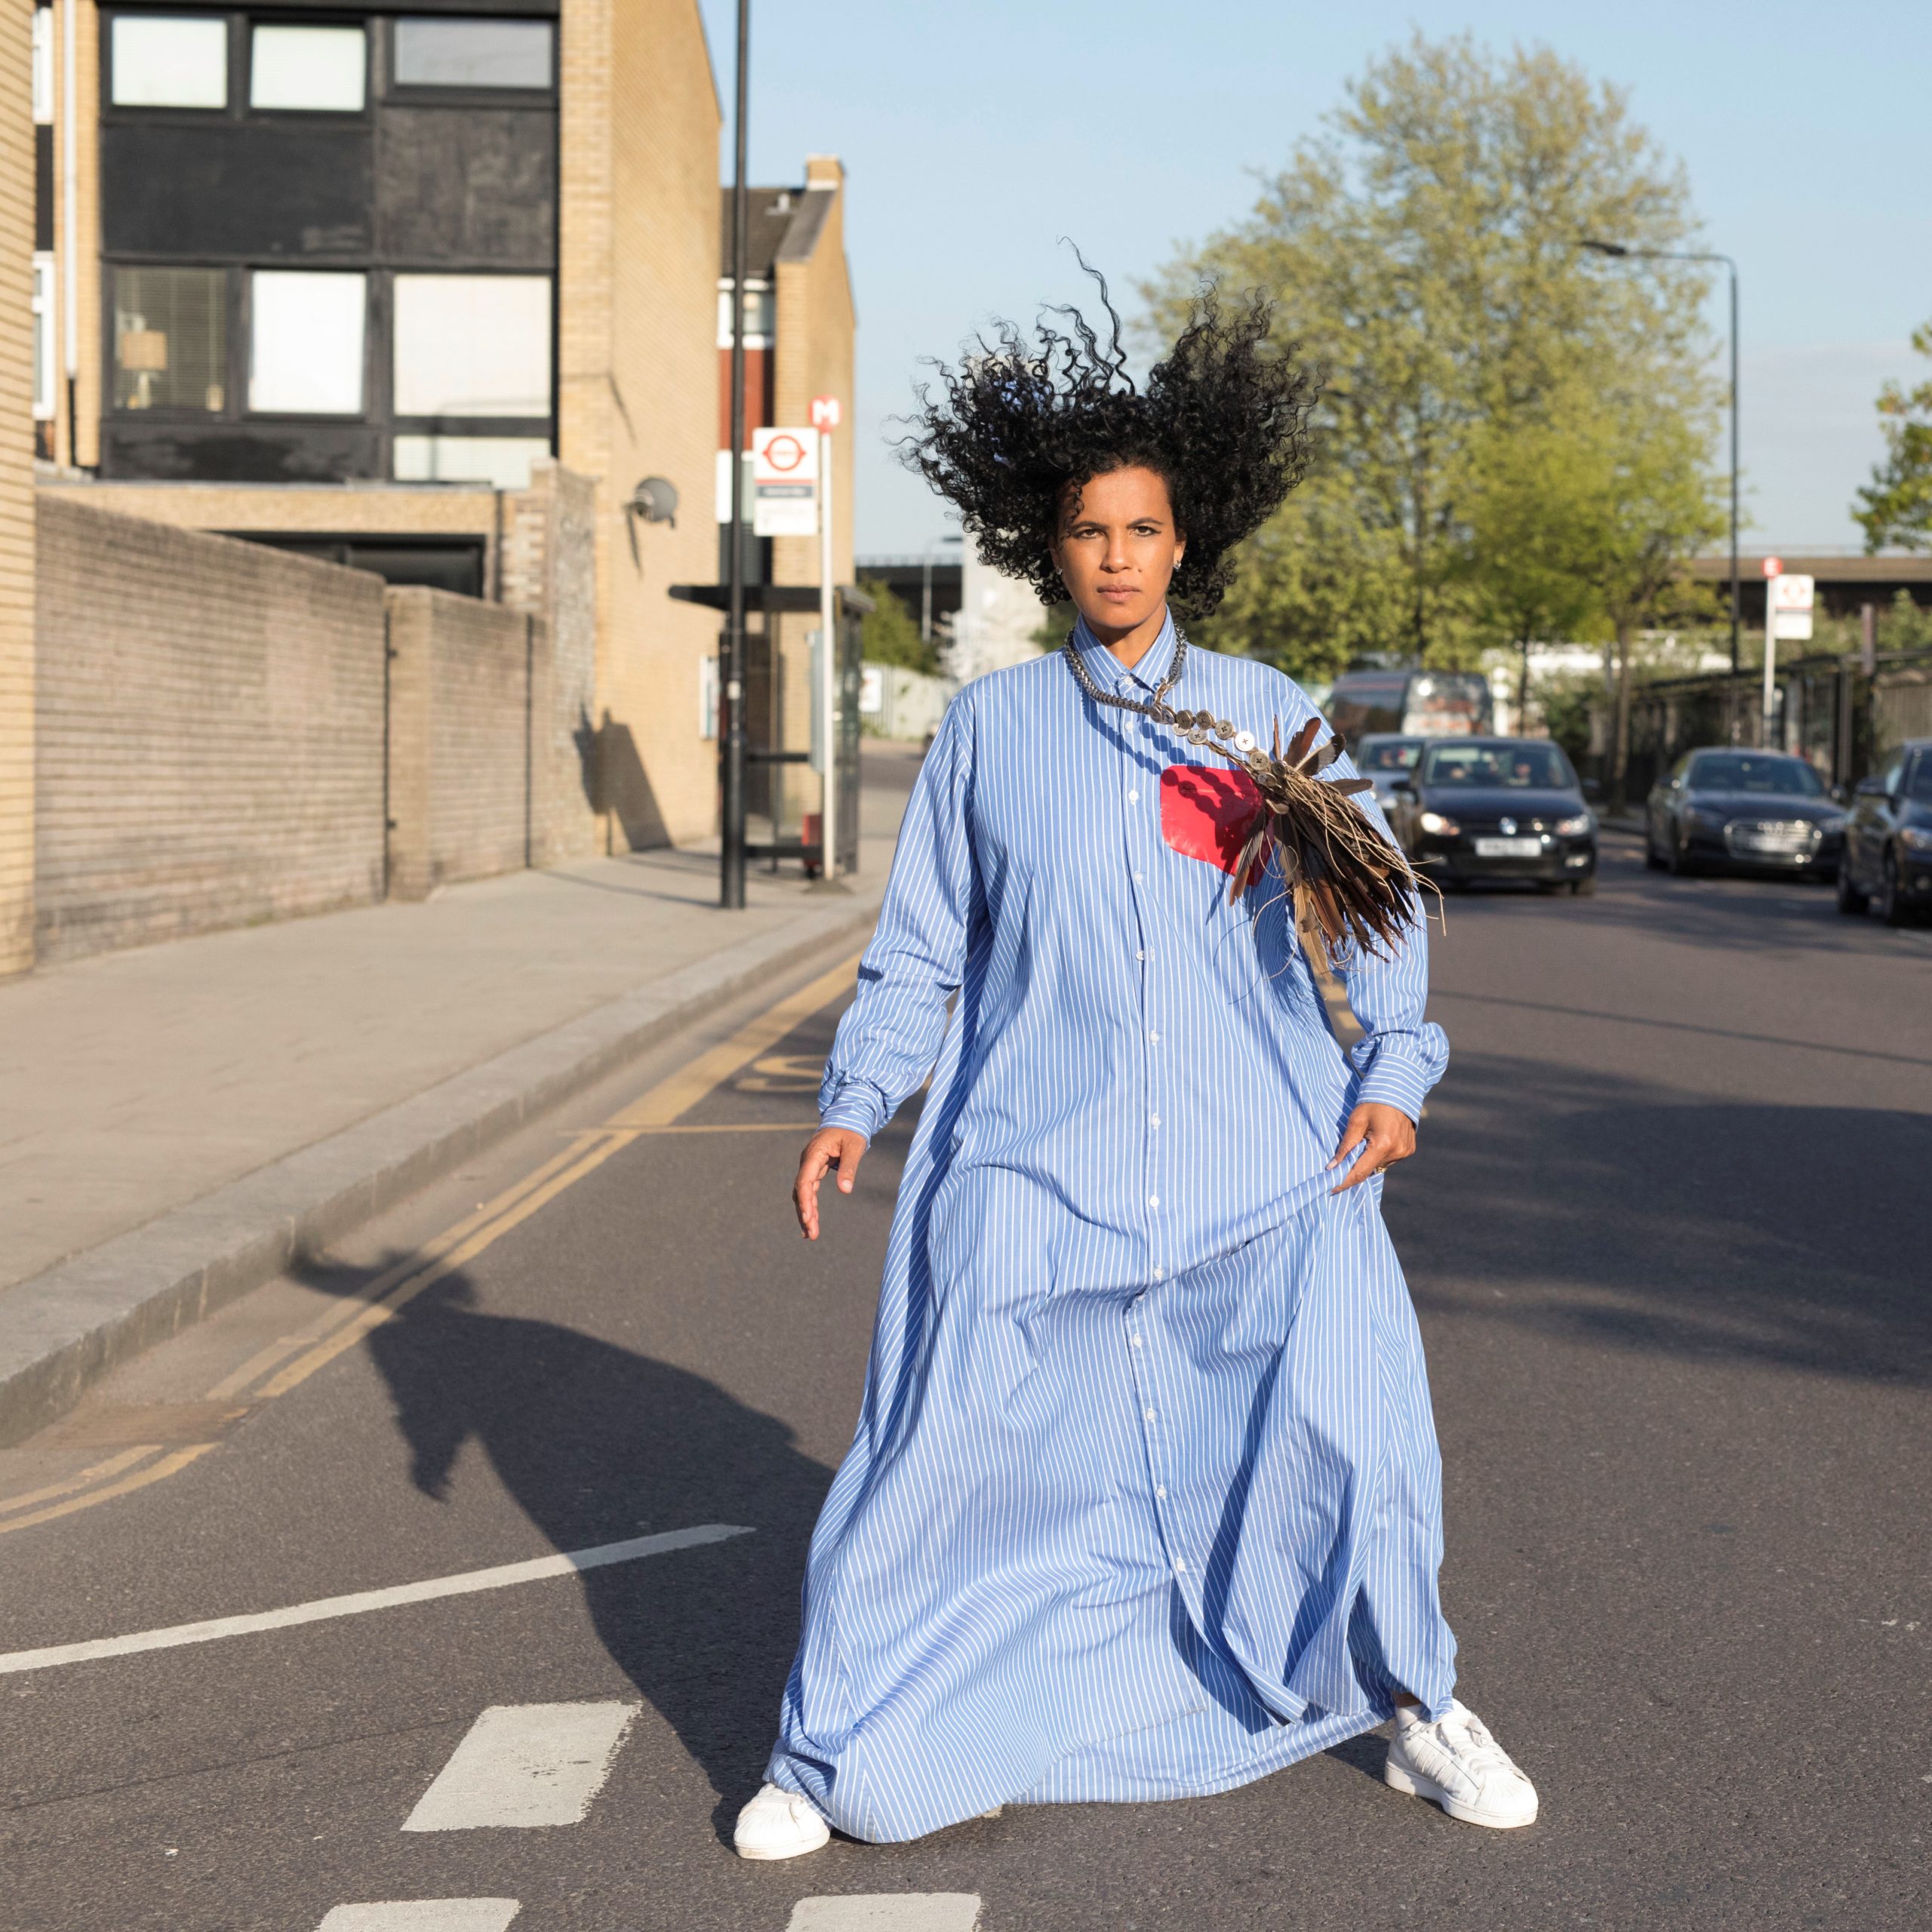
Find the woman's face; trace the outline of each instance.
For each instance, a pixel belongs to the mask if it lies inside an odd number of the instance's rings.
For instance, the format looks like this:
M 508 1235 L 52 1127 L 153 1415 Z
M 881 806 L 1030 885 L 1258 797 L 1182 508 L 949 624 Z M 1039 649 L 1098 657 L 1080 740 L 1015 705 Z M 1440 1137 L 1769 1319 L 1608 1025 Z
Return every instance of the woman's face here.
M 1054 561 L 1072 601 L 1099 638 L 1109 642 L 1161 618 L 1171 578 L 1184 553 L 1185 542 L 1177 530 L 1166 483 L 1159 474 L 1137 465 L 1095 476 L 1065 495 Z

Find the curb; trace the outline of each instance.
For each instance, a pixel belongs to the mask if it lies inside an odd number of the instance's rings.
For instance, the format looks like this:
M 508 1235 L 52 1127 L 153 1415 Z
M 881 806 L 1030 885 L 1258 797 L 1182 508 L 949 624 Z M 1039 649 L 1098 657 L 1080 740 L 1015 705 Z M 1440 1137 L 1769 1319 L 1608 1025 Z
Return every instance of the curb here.
M 288 1155 L 0 1293 L 0 1447 L 20 1441 L 71 1408 L 88 1386 L 112 1369 L 269 1280 L 652 1048 L 697 1018 L 827 951 L 869 935 L 878 909 L 875 903 L 801 914 L 771 931 L 712 955 L 510 1049 L 312 1146 Z

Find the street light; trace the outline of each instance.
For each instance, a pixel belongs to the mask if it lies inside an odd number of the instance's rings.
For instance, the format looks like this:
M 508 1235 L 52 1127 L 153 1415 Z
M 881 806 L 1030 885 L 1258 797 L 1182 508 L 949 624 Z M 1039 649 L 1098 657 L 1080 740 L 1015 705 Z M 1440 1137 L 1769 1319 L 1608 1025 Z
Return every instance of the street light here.
M 1739 386 L 1738 272 L 1734 261 L 1727 255 L 1715 252 L 1670 251 L 1635 248 L 1595 238 L 1583 238 L 1579 246 L 1612 259 L 1641 259 L 1722 263 L 1728 271 L 1730 337 L 1730 657 L 1733 677 L 1740 671 L 1740 591 L 1738 554 L 1740 470 L 1738 403 Z
M 730 466 L 728 617 L 721 670 L 724 715 L 720 749 L 721 788 L 721 905 L 724 909 L 741 909 L 746 905 L 746 749 L 744 684 L 745 571 L 743 501 L 746 405 L 744 303 L 748 270 L 747 109 L 749 0 L 737 0 L 736 87 L 732 214 L 731 353 L 730 377 Z
M 922 590 L 921 625 L 921 642 L 930 644 L 932 624 L 931 610 L 931 574 L 934 551 L 938 546 L 962 544 L 964 537 L 957 533 L 941 536 L 929 543 L 922 558 Z

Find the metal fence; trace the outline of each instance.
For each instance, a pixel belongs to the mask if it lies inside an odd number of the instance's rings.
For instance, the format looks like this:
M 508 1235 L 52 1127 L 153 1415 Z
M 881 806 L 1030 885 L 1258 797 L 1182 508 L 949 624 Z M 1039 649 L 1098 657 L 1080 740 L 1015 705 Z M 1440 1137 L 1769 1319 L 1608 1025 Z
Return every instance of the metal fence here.
M 1770 748 L 1803 755 L 1829 784 L 1850 786 L 1876 768 L 1891 749 L 1906 739 L 1932 736 L 1932 651 L 1880 654 L 1869 674 L 1857 657 L 1822 657 L 1793 660 L 1777 670 Z M 1626 795 L 1636 801 L 1685 752 L 1703 746 L 1764 744 L 1761 677 L 1718 673 L 1658 681 L 1632 692 Z M 1592 705 L 1589 749 L 1580 762 L 1586 774 L 1607 791 L 1614 754 L 1615 711 L 1607 699 Z

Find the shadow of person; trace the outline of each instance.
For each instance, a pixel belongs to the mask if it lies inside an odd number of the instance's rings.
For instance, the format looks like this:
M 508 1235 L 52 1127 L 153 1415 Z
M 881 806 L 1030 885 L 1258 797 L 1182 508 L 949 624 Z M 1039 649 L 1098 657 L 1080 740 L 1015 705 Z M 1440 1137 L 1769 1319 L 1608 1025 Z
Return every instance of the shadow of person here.
M 432 1497 L 445 1494 L 459 1452 L 474 1441 L 507 1491 L 557 1550 L 568 1552 L 655 1532 L 716 1523 L 749 1526 L 756 1534 L 718 1546 L 709 1559 L 622 1563 L 585 1572 L 580 1586 L 600 1640 L 639 1692 L 665 1718 L 718 1793 L 720 1830 L 757 1785 L 776 1730 L 780 1696 L 795 1644 L 805 1549 L 832 1472 L 797 1451 L 789 1426 L 743 1405 L 704 1377 L 552 1321 L 488 1312 L 460 1272 L 434 1284 L 370 1333 L 367 1345 L 392 1394 L 416 1487 Z

